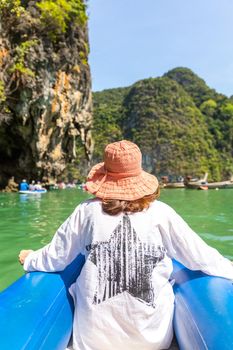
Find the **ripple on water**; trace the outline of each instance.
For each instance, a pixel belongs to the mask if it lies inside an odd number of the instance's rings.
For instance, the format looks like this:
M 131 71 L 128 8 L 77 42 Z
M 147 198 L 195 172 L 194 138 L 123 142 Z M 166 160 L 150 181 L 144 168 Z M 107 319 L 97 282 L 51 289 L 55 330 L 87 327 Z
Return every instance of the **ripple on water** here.
M 233 235 L 220 235 L 222 236 L 215 235 L 211 233 L 207 233 L 205 232 L 201 234 L 202 238 L 205 238 L 211 241 L 222 242 L 229 242 L 230 245 L 233 245 Z
M 220 214 L 215 216 L 215 221 L 224 222 L 222 223 L 227 222 L 227 219 L 224 213 L 220 213 Z

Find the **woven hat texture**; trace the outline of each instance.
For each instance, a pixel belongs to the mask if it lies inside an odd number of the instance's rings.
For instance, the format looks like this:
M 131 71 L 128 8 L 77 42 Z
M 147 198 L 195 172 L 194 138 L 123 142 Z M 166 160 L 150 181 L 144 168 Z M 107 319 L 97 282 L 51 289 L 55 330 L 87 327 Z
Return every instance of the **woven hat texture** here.
M 158 187 L 158 181 L 156 177 L 142 170 L 142 155 L 140 150 L 137 145 L 129 141 L 123 140 L 121 141 L 112 143 L 106 146 L 104 154 L 104 162 L 98 164 L 93 167 L 88 175 L 86 185 L 87 190 L 98 198 L 105 199 L 135 200 L 154 193 Z

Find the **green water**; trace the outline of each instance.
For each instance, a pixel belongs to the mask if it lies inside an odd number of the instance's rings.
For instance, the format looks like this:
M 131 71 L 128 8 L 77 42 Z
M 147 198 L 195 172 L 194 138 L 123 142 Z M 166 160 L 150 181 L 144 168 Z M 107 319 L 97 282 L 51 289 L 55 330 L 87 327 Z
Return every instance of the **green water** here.
M 18 261 L 18 254 L 21 249 L 37 249 L 49 242 L 55 231 L 59 226 L 79 203 L 89 196 L 80 190 L 70 189 L 50 192 L 38 196 L 0 193 L 0 290 L 3 289 L 23 274 L 22 268 Z M 225 256 L 233 260 L 233 189 L 214 191 L 216 190 L 203 191 L 179 189 L 162 190 L 161 196 L 161 200 L 172 206 L 207 243 L 216 248 Z

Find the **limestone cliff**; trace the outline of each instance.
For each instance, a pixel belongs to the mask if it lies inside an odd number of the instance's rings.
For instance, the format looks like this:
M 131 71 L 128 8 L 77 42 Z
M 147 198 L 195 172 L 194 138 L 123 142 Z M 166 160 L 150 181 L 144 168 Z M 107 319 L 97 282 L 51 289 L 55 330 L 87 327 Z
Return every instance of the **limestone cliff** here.
M 76 141 L 83 145 L 83 157 L 90 159 L 92 151 L 92 142 L 90 130 L 92 121 L 91 81 L 88 60 L 89 49 L 87 28 L 86 7 L 83 0 L 45 1 L 0 0 L 1 21 L 0 30 L 0 170 L 0 185 L 4 185 L 10 176 L 16 175 L 16 179 L 23 177 L 31 178 L 56 177 L 62 174 L 67 164 L 72 163 L 76 157 Z

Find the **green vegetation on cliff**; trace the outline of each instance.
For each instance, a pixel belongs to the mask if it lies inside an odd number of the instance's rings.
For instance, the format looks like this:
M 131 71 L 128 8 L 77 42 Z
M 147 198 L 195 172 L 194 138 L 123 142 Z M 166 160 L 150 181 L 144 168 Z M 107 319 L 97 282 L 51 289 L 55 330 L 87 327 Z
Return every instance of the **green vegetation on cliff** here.
M 214 89 L 209 88 L 203 79 L 202 79 L 189 69 L 188 68 L 178 67 L 167 72 L 164 76 L 169 78 L 175 81 L 184 88 L 184 89 L 192 98 L 197 106 L 199 107 L 203 101 L 205 101 L 209 99 L 214 99 L 214 100 L 219 96 Z
M 123 101 L 129 89 L 127 88 L 121 88 L 117 89 L 112 89 L 106 90 L 99 92 L 94 93 L 94 99 L 93 104 L 96 118 L 94 118 L 94 134 L 95 140 L 94 157 L 95 161 L 102 161 L 103 151 L 106 144 L 112 142 L 122 139 L 123 135 L 121 124 L 122 114 L 123 112 L 122 107 Z
M 87 19 L 86 11 L 86 7 L 85 3 L 81 0 L 57 0 L 53 1 L 49 0 L 41 0 L 37 5 L 41 12 L 41 19 L 43 26 L 47 31 L 49 30 L 50 35 L 54 40 L 57 34 L 65 33 L 71 21 L 79 25 L 83 25 L 86 23 Z
M 176 68 L 160 78 L 153 78 L 142 80 L 127 88 L 106 90 L 94 94 L 94 127 L 93 134 L 95 141 L 95 148 L 94 157 L 99 158 L 103 145 L 120 138 L 126 138 L 135 142 L 141 147 L 143 154 L 143 166 L 149 171 L 158 175 L 193 175 L 202 176 L 205 172 L 209 172 L 209 180 L 218 180 L 228 177 L 233 171 L 232 153 L 233 145 L 233 103 L 225 96 L 217 93 L 206 85 L 204 81 L 187 68 Z M 118 134 L 113 134 L 116 129 Z
M 40 23 L 42 29 L 49 35 L 51 39 L 56 40 L 58 35 L 66 32 L 69 27 L 71 23 L 81 26 L 85 25 L 87 21 L 86 8 L 86 3 L 82 0 L 49 0 L 31 1 L 31 5 L 29 0 L 0 0 L 0 15 L 9 17 L 9 14 L 14 14 L 16 19 L 23 15 L 28 19 L 32 16 L 31 15 L 30 8 L 33 2 L 35 4 L 39 11 L 37 19 Z

